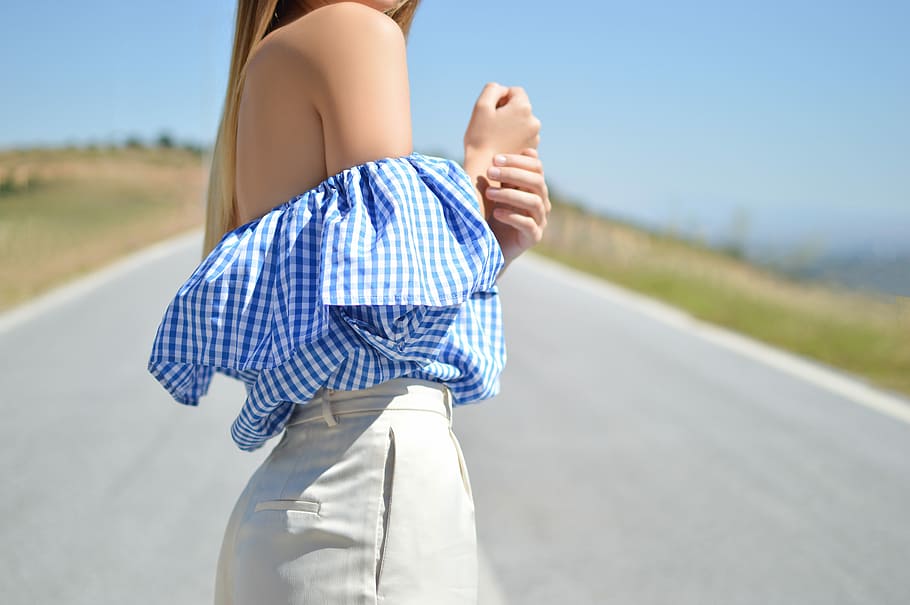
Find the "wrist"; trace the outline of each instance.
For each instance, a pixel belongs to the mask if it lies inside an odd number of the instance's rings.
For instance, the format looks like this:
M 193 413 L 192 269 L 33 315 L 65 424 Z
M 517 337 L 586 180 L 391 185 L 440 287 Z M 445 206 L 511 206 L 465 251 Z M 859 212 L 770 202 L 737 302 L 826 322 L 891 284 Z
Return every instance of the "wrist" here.
M 487 170 L 492 164 L 493 157 L 496 152 L 492 149 L 469 146 L 465 146 L 464 153 L 463 167 L 466 173 L 469 177 L 474 188 L 480 209 L 484 217 L 489 220 L 491 216 L 492 208 L 486 201 L 484 197 L 484 192 L 487 186 L 494 183 L 486 175 Z
M 494 155 L 497 153 L 495 149 L 486 147 L 478 147 L 466 146 L 464 149 L 464 167 L 474 173 L 472 176 L 484 176 L 486 179 L 486 171 L 493 163 Z

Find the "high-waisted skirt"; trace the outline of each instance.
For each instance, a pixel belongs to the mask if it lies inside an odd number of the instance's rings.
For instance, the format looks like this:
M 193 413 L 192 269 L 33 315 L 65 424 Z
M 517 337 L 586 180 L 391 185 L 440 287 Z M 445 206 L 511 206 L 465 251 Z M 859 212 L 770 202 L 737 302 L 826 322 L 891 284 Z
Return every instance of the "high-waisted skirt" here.
M 377 605 L 474 605 L 477 601 L 477 547 L 472 490 L 461 447 L 452 429 L 452 395 L 444 383 L 403 376 L 366 389 L 348 391 L 321 389 L 311 401 L 297 406 L 277 445 L 249 479 L 227 523 L 216 569 L 215 605 Z

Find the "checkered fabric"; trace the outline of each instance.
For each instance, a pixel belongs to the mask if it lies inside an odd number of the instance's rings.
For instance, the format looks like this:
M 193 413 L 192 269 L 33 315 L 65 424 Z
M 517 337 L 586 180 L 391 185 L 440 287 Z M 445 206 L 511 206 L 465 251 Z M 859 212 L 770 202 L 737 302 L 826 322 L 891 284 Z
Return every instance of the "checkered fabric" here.
M 455 161 L 413 152 L 407 156 L 382 158 L 345 169 L 255 219 L 228 232 L 182 285 L 167 307 L 153 343 L 148 369 L 178 403 L 195 406 L 207 392 L 215 371 L 244 382 L 248 395 L 229 432 L 240 450 L 254 451 L 283 429 L 295 405 L 306 404 L 320 387 L 348 390 L 365 388 L 404 375 L 447 383 L 457 406 L 496 396 L 506 355 L 497 277 L 505 261 L 498 243 L 482 215 L 469 175 Z

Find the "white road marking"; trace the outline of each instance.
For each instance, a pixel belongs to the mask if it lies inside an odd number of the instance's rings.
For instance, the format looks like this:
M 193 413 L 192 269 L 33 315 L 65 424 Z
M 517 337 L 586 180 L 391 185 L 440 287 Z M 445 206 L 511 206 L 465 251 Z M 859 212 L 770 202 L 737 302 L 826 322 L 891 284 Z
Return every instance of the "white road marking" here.
M 203 233 L 200 228 L 194 229 L 138 250 L 86 275 L 67 282 L 0 314 L 0 334 L 5 332 L 42 314 L 78 298 L 119 276 L 130 272 L 147 263 L 168 255 L 180 248 L 194 244 L 200 245 Z
M 522 255 L 516 262 L 525 261 L 530 266 L 568 284 L 682 330 L 800 378 L 856 403 L 910 425 L 910 400 L 899 395 L 887 393 L 864 383 L 860 377 L 854 377 L 829 366 L 825 366 L 813 360 L 790 353 L 744 335 L 698 319 L 684 311 L 669 304 L 622 287 L 608 281 L 583 272 L 531 251 Z

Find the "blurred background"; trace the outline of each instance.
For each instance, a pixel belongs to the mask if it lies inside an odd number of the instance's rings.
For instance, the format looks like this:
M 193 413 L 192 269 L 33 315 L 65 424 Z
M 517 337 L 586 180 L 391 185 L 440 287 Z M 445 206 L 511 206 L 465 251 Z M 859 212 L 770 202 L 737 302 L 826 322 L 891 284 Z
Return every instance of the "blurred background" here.
M 531 253 L 673 306 L 697 318 L 817 362 L 898 398 L 910 395 L 910 3 L 899 1 L 638 2 L 422 1 L 408 43 L 415 149 L 461 161 L 461 140 L 477 96 L 487 81 L 524 87 L 542 124 L 540 150 L 554 207 L 544 239 Z M 6 3 L 0 9 L 0 53 L 3 69 L 0 120 L 0 310 L 22 309 L 38 296 L 155 243 L 202 228 L 208 164 L 225 91 L 234 15 L 233 3 L 208 0 L 131 3 L 87 0 L 80 2 Z M 650 592 L 630 601 L 580 596 L 572 602 L 669 602 Z M 166 283 L 175 285 L 192 270 L 192 250 Z M 869 597 L 818 602 L 899 602 L 857 590 Z M 0 332 L 10 362 L 15 336 Z M 890 475 L 905 497 L 907 475 Z M 244 476 L 224 485 L 226 502 Z M 144 310 L 153 326 L 162 306 Z M 160 407 L 165 394 L 146 384 Z M 493 554 L 503 571 L 508 558 Z M 137 344 L 141 356 L 150 335 Z

